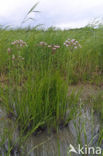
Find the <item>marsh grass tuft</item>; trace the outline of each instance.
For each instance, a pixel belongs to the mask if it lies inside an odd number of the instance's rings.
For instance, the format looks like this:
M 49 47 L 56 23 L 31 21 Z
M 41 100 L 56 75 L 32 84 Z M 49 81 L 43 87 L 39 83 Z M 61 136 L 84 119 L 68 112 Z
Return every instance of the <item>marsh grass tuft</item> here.
M 69 112 L 68 121 L 72 119 L 76 116 L 78 110 L 79 96 L 73 93 L 68 97 L 69 84 L 70 85 L 81 83 L 90 83 L 100 85 L 103 83 L 103 63 L 102 59 L 103 57 L 102 53 L 103 49 L 103 29 L 101 28 L 96 29 L 87 27 L 79 29 L 71 30 L 65 30 L 63 31 L 50 28 L 47 30 L 26 29 L 8 30 L 0 29 L 1 36 L 0 39 L 0 81 L 2 77 L 2 81 L 0 83 L 0 104 L 5 108 L 8 113 L 8 117 L 17 121 L 19 129 L 22 135 L 26 134 L 25 139 L 32 134 L 37 134 L 39 130 L 42 131 L 52 126 L 55 130 L 59 126 L 67 123 L 66 118 L 67 109 Z M 70 48 L 65 47 L 63 44 L 68 38 L 74 39 L 79 42 L 82 47 L 76 48 L 71 52 Z M 94 108 L 99 111 L 103 114 L 102 109 L 102 96 L 94 100 Z M 43 43 L 47 43 L 45 47 Z

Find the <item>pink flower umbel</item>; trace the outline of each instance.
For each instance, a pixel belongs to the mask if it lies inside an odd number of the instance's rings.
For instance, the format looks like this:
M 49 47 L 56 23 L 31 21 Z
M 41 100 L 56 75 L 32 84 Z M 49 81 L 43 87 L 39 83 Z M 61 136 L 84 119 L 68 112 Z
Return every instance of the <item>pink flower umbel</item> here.
M 55 54 L 56 50 L 61 47 L 58 45 L 52 45 L 52 54 Z
M 58 45 L 47 44 L 46 42 L 41 41 L 39 44 L 39 46 L 45 46 L 43 47 L 47 46 L 46 47 L 51 49 L 52 50 L 52 54 L 55 54 L 55 51 L 61 47 Z
M 23 47 L 27 46 L 27 43 L 22 40 L 16 40 L 12 42 L 11 45 L 16 45 L 16 47 Z
M 46 46 L 49 45 L 45 42 L 42 41 L 38 44 L 41 46 Z
M 81 46 L 77 40 L 75 39 L 70 39 L 72 40 L 68 39 L 64 42 L 64 46 L 68 47 L 70 49 L 71 53 L 74 49 L 81 48 Z
M 7 51 L 9 55 L 11 52 L 11 48 L 8 48 Z

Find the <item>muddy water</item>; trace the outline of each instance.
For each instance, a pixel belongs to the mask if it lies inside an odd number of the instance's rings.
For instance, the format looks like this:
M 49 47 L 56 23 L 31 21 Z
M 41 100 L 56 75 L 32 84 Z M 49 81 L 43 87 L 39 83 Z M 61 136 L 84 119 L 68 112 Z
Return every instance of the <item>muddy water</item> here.
M 99 118 L 99 117 L 96 113 L 93 117 L 93 112 L 90 110 L 86 109 L 82 109 L 81 113 L 80 113 L 76 119 L 72 120 L 68 123 L 68 126 L 59 130 L 58 129 L 58 134 L 51 132 L 46 131 L 36 136 L 31 136 L 25 143 L 25 156 L 59 156 L 57 155 L 63 156 L 67 156 L 68 149 L 70 144 L 72 144 L 75 148 L 80 143 L 84 146 L 89 143 L 90 146 L 96 146 L 98 141 L 100 126 L 101 126 Z M 0 111 L 0 133 L 4 132 L 3 131 L 3 127 L 5 127 L 5 126 L 9 129 L 14 124 L 13 122 L 8 124 L 9 121 L 7 120 L 6 119 L 5 113 L 1 110 Z M 5 148 L 1 149 L 2 156 L 7 152 L 7 141 L 5 144 Z M 18 137 L 18 131 L 15 131 L 13 139 L 14 142 Z M 14 151 L 13 156 L 19 156 L 23 155 L 19 153 L 15 151 Z M 71 153 L 72 156 L 77 156 L 77 154 Z
M 98 141 L 99 132 L 100 126 L 100 124 L 98 116 L 94 116 L 94 119 L 91 111 L 87 110 L 86 111 L 82 110 L 81 115 L 76 119 L 72 120 L 68 123 L 68 127 L 64 128 L 61 130 L 59 130 L 58 134 L 53 134 L 50 136 L 47 135 L 47 133 L 45 133 L 40 136 L 30 138 L 29 143 L 28 143 L 30 147 L 29 148 L 29 149 L 32 148 L 32 152 L 31 152 L 30 156 L 56 156 L 58 155 L 63 156 L 67 156 L 68 149 L 70 144 L 72 144 L 75 148 L 80 143 L 84 146 L 89 143 L 90 146 L 96 146 Z M 76 156 L 79 154 L 73 154 L 74 153 L 70 154 L 73 156 L 77 155 Z M 35 145 L 36 145 L 38 146 L 35 147 Z M 68 155 L 70 155 L 69 153 Z M 34 150 L 33 148 L 34 147 Z
M 52 134 L 49 136 L 48 137 L 46 133 L 41 136 L 34 137 L 30 138 L 29 143 L 28 141 L 29 146 L 29 150 L 26 150 L 30 152 L 30 156 L 56 156 L 60 155 L 62 156 L 66 156 L 67 154 L 68 147 L 70 143 L 73 144 L 74 144 L 75 140 L 73 136 L 69 130 L 68 128 L 64 128 L 64 129 L 59 131 L 58 134 Z M 32 151 L 31 152 L 29 151 L 32 148 Z M 33 147 L 35 148 L 33 151 Z M 44 136 L 44 140 L 43 138 Z M 39 140 L 39 144 L 38 142 Z M 35 146 L 36 145 L 38 146 Z

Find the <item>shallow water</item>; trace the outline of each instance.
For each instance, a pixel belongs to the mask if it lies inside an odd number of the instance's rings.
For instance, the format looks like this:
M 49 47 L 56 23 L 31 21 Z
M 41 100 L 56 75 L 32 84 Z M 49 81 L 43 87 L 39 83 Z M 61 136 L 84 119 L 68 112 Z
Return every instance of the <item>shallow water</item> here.
M 72 120 L 68 123 L 68 127 L 64 128 L 61 130 L 59 130 L 58 134 L 52 134 L 51 136 L 47 136 L 47 133 L 44 133 L 40 136 L 30 138 L 29 144 L 30 148 L 29 149 L 37 144 L 39 145 L 31 152 L 30 156 L 34 156 L 32 155 L 39 156 L 56 156 L 58 155 L 63 156 L 67 156 L 68 149 L 70 144 L 72 144 L 75 148 L 80 142 L 83 146 L 86 144 L 90 143 L 90 146 L 96 146 L 98 140 L 100 125 L 99 118 L 96 116 L 95 115 L 93 119 L 92 113 L 88 110 L 84 111 L 85 110 L 82 110 L 82 114 L 77 119 L 73 120 Z M 85 140 L 84 129 L 85 127 L 85 130 L 87 138 Z M 41 144 L 40 143 L 45 141 L 45 143 Z M 72 156 L 76 155 L 72 153 Z M 93 138 L 93 141 L 90 140 Z M 39 141 L 39 143 L 36 142 Z
M 87 109 L 82 109 L 81 113 L 76 119 L 72 120 L 69 122 L 67 127 L 63 128 L 58 130 L 58 134 L 52 132 L 49 132 L 46 130 L 40 134 L 39 134 L 35 136 L 32 135 L 26 142 L 25 145 L 26 146 L 25 153 L 27 153 L 23 155 L 27 156 L 59 156 L 57 155 L 63 156 L 67 156 L 68 149 L 70 144 L 77 148 L 78 144 L 80 143 L 84 146 L 86 145 L 84 144 L 89 144 L 91 146 L 95 146 L 97 145 L 100 127 L 100 122 L 99 117 L 96 113 L 93 117 L 92 111 Z M 0 111 L 0 132 L 3 132 L 3 127 L 5 127 L 5 126 L 10 129 L 13 125 L 14 124 L 13 121 L 11 121 L 9 122 L 6 118 L 6 114 L 1 110 Z M 16 130 L 13 136 L 13 143 L 18 137 L 18 131 Z M 3 154 L 8 150 L 4 148 L 2 149 L 0 149 L 3 156 Z M 22 155 L 14 151 L 15 155 L 14 153 L 13 155 L 17 156 Z M 71 156 L 77 156 L 77 154 L 71 153 Z M 7 145 L 7 140 L 5 143 L 5 148 Z

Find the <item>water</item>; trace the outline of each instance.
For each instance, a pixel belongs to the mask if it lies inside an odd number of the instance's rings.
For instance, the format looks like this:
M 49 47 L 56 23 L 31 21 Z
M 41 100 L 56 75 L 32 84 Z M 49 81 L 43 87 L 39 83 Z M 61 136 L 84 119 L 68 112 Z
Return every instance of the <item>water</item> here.
M 83 109 L 82 108 L 81 113 L 76 119 L 72 120 L 69 122 L 67 127 L 63 128 L 58 130 L 58 134 L 52 132 L 49 132 L 46 130 L 40 134 L 37 134 L 39 135 L 29 137 L 27 141 L 25 143 L 25 150 L 24 155 L 31 156 L 59 156 L 57 155 L 63 156 L 67 156 L 68 149 L 70 144 L 71 144 L 75 147 L 77 147 L 79 143 L 84 146 L 86 145 L 84 144 L 88 144 L 91 146 L 96 146 L 98 141 L 99 133 L 101 125 L 99 117 L 97 114 L 92 112 L 92 110 L 87 109 Z M 1 135 L 3 132 L 3 127 L 7 127 L 9 129 L 14 126 L 14 125 L 13 121 L 9 121 L 6 117 L 6 115 L 1 109 L 0 111 L 0 129 Z M 0 149 L 1 151 L 2 156 L 7 152 L 8 148 L 8 140 L 6 140 L 4 145 L 2 149 Z M 16 129 L 13 135 L 12 142 L 15 142 L 18 137 L 19 137 L 19 133 L 17 129 Z M 17 156 L 21 155 L 18 151 L 18 150 L 15 146 L 15 149 L 13 149 L 13 156 Z M 71 156 L 77 156 L 77 154 L 72 153 Z M 94 117 L 93 115 L 94 113 Z

